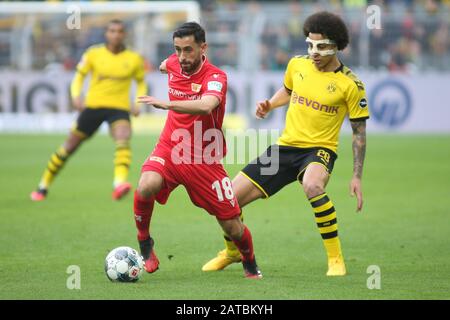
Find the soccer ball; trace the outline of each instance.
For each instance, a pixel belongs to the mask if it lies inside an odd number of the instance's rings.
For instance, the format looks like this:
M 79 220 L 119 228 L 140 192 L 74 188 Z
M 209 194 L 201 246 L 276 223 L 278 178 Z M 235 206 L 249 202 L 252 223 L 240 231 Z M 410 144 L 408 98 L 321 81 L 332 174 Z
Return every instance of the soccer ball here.
M 105 260 L 105 272 L 109 280 L 116 282 L 136 282 L 139 278 L 142 272 L 143 268 L 143 260 L 141 256 L 137 252 L 137 251 L 129 247 L 119 247 L 112 250 L 107 256 Z

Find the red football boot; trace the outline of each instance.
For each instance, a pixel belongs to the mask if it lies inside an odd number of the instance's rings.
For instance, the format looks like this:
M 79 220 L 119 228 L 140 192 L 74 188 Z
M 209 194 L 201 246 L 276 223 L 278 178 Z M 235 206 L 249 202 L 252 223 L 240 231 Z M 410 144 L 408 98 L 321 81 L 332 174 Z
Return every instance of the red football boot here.
M 45 189 L 40 189 L 40 188 L 37 190 L 32 192 L 30 195 L 31 200 L 36 202 L 45 200 L 47 195 L 47 190 Z
M 256 262 L 255 257 L 253 260 L 249 261 L 242 261 L 245 275 L 246 278 L 255 279 L 260 279 L 263 277 L 262 274 L 257 265 Z
M 144 259 L 144 268 L 148 273 L 152 273 L 159 269 L 159 261 L 155 253 L 154 248 L 154 241 L 151 237 L 145 240 L 139 241 L 139 243 L 141 254 Z
M 112 195 L 113 200 L 119 200 L 125 196 L 130 191 L 132 187 L 130 183 L 126 182 L 124 182 L 115 187 L 113 192 Z

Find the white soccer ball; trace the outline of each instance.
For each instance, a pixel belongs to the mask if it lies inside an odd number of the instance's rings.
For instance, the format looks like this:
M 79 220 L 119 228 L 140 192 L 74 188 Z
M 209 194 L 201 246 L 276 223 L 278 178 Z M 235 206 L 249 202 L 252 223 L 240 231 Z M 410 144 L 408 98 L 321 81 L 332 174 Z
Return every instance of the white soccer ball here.
M 109 280 L 113 281 L 122 282 L 136 282 L 142 274 L 143 268 L 143 259 L 137 251 L 129 247 L 124 246 L 113 249 L 107 256 L 105 260 L 105 272 Z

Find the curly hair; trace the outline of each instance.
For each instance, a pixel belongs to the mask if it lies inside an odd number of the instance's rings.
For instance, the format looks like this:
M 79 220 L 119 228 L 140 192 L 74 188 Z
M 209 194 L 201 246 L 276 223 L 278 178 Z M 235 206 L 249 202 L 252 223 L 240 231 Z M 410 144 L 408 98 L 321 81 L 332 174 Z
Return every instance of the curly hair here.
M 339 50 L 343 50 L 348 45 L 349 41 L 349 37 L 348 30 L 345 24 L 342 19 L 338 16 L 329 12 L 323 11 L 314 14 L 308 17 L 304 23 L 303 30 L 305 37 L 308 37 L 309 33 L 317 33 L 321 34 L 325 37 L 336 42 L 337 48 Z

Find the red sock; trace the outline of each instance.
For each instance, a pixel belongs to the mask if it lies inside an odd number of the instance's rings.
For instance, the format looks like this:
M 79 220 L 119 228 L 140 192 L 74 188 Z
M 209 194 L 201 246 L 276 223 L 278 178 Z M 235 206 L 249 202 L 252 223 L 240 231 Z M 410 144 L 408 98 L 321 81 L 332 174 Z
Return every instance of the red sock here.
M 137 236 L 139 241 L 145 240 L 150 237 L 149 229 L 150 223 L 151 218 L 154 205 L 154 197 L 147 198 L 143 198 L 136 190 L 134 196 L 134 214 L 136 226 L 138 230 L 138 234 Z
M 252 236 L 249 229 L 245 226 L 244 227 L 244 231 L 240 240 L 233 240 L 234 244 L 236 245 L 240 252 L 242 256 L 242 260 L 245 261 L 253 260 L 254 258 L 254 253 L 253 249 Z

